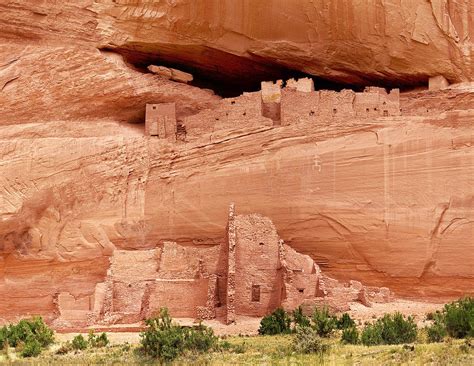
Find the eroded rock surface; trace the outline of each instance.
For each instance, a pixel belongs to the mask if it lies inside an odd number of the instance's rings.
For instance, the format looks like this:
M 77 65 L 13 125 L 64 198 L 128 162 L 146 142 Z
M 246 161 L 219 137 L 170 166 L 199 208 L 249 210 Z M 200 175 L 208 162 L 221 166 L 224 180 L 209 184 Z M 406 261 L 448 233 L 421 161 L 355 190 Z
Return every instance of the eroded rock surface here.
M 226 239 L 227 203 L 234 201 L 242 214 L 258 212 L 272 219 L 291 256 L 292 249 L 309 256 L 325 273 L 339 280 L 350 281 L 348 296 L 332 305 L 339 306 L 356 293 L 358 301 L 370 301 L 372 288 L 360 286 L 387 286 L 400 297 L 448 299 L 473 292 L 474 173 L 472 124 L 474 117 L 472 41 L 473 3 L 467 0 L 370 1 L 223 2 L 77 1 L 62 2 L 10 1 L 0 5 L 0 308 L 0 321 L 39 313 L 62 324 L 95 323 L 98 314 L 109 314 L 101 321 L 129 323 L 147 315 L 169 292 L 166 281 L 181 272 L 187 282 L 199 262 L 182 269 L 156 248 L 170 247 L 179 258 L 188 256 L 182 248 L 194 247 L 191 256 L 212 256 Z M 267 105 L 260 92 L 224 99 L 196 86 L 177 83 L 146 71 L 150 64 L 181 68 L 221 83 L 258 84 L 293 69 L 338 82 L 369 86 L 374 82 L 397 86 L 428 84 L 429 76 L 443 80 L 440 91 L 416 90 L 374 99 L 352 91 L 316 91 L 301 85 L 284 90 Z M 145 134 L 145 104 L 170 103 L 176 105 L 176 138 L 162 140 Z M 209 292 L 195 296 L 202 316 L 209 314 Z M 210 277 L 187 283 L 190 292 L 216 282 Z M 158 274 L 163 279 L 150 294 L 142 284 Z M 330 279 L 332 286 L 325 296 L 345 293 Z M 129 302 L 129 285 L 144 302 Z M 130 275 L 130 262 L 140 264 L 144 271 Z M 464 83 L 450 86 L 441 78 Z M 175 299 L 177 308 L 186 310 L 180 299 Z

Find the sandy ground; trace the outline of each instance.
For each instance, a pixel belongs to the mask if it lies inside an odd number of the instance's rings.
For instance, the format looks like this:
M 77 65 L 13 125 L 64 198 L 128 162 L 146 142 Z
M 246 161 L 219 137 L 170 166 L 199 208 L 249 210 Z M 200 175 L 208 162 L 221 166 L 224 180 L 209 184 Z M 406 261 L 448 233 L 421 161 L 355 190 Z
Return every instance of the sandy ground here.
M 400 312 L 405 315 L 414 317 L 419 326 L 423 326 L 426 314 L 441 309 L 444 304 L 429 303 L 404 300 L 398 300 L 393 302 L 384 304 L 375 304 L 371 307 L 367 307 L 359 303 L 352 303 L 349 313 L 360 325 L 367 321 L 371 321 L 382 316 L 387 313 Z M 231 325 L 226 325 L 222 322 L 217 320 L 204 321 L 203 324 L 213 328 L 216 334 L 220 336 L 233 335 L 257 335 L 260 321 L 260 318 L 238 317 L 236 323 Z M 138 323 L 130 326 L 120 326 L 110 327 L 107 329 L 108 337 L 112 344 L 122 344 L 127 342 L 133 344 L 139 343 L 140 339 L 138 330 L 139 326 Z M 69 333 L 58 333 L 56 336 L 58 340 L 62 342 L 70 340 L 79 333 L 75 332 Z M 192 319 L 175 319 L 175 321 L 182 325 L 192 325 L 197 323 Z

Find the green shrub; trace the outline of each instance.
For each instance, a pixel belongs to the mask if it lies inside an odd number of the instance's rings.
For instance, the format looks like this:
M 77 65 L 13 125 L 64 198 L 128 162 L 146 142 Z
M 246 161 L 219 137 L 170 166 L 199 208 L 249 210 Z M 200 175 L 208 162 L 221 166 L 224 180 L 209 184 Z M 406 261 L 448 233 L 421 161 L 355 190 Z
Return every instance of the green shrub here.
M 217 346 L 218 338 L 214 334 L 212 329 L 199 324 L 198 327 L 191 328 L 186 330 L 185 335 L 185 343 L 184 345 L 186 349 L 198 352 L 205 352 Z
M 375 324 L 367 324 L 364 328 L 361 335 L 361 341 L 363 345 L 369 346 L 383 344 L 382 331 L 382 329 L 381 324 L 377 323 L 373 323 Z
M 54 332 L 46 325 L 41 317 L 34 317 L 30 319 L 22 319 L 16 324 L 11 324 L 7 327 L 2 328 L 2 332 L 1 332 L 8 342 L 10 346 L 15 347 L 20 343 L 25 343 L 30 336 L 30 340 L 34 338 L 38 341 L 41 347 L 46 347 L 54 342 Z
M 446 336 L 447 334 L 446 330 L 444 325 L 438 322 L 435 322 L 434 324 L 426 328 L 427 335 L 428 341 L 429 343 L 442 342 Z
M 331 316 L 327 307 L 325 307 L 322 309 L 315 308 L 312 317 L 312 326 L 316 331 L 319 336 L 324 337 L 329 337 L 335 329 L 337 324 L 337 320 L 332 316 Z
M 293 348 L 295 352 L 307 354 L 312 353 L 320 354 L 321 355 L 325 353 L 329 350 L 329 345 L 323 343 L 321 338 L 316 330 L 310 327 L 297 327 L 295 336 L 293 339 Z
M 0 349 L 3 349 L 9 346 L 15 347 L 23 357 L 34 357 L 40 354 L 43 348 L 47 347 L 54 342 L 54 332 L 46 325 L 41 317 L 34 317 L 30 319 L 22 319 L 16 324 L 11 324 L 0 329 Z
M 353 327 L 349 327 L 344 329 L 343 330 L 341 338 L 342 343 L 349 344 L 358 344 L 359 342 L 359 333 L 356 327 L 354 325 Z
M 356 326 L 355 322 L 350 316 L 348 313 L 344 313 L 337 321 L 337 328 L 343 330 L 341 329 L 346 329 L 355 327 Z
M 75 350 L 84 350 L 87 348 L 88 344 L 87 340 L 81 335 L 83 334 L 78 334 L 80 335 L 75 336 L 72 341 L 72 348 Z
M 405 318 L 401 313 L 397 312 L 394 315 L 387 314 L 381 319 L 382 325 L 382 337 L 385 344 L 396 344 L 411 343 L 415 341 L 417 336 L 417 328 L 416 324 L 411 316 Z
M 445 305 L 442 315 L 442 320 L 446 328 L 447 333 L 454 338 L 459 338 L 474 337 L 474 298 L 468 297 Z
M 395 344 L 410 343 L 415 341 L 417 336 L 417 327 L 412 317 L 405 318 L 402 314 L 398 312 L 394 314 L 385 314 L 383 318 L 377 320 L 375 323 L 366 325 L 362 333 L 361 340 L 364 345 L 391 344 Z
M 42 350 L 42 346 L 38 339 L 33 336 L 29 336 L 26 341 L 21 352 L 21 356 L 24 357 L 34 357 L 38 356 L 41 352 Z
M 187 328 L 174 324 L 166 308 L 162 308 L 158 317 L 152 318 L 146 320 L 147 329 L 140 335 L 142 348 L 145 354 L 166 362 L 171 361 L 186 351 L 201 352 L 207 351 L 217 346 L 217 339 L 211 329 L 201 325 L 194 328 Z
M 258 332 L 261 335 L 267 335 L 286 334 L 291 332 L 291 319 L 286 312 L 282 308 L 278 308 L 271 314 L 266 316 L 261 320 L 260 325 Z
M 88 343 L 91 347 L 96 348 L 106 347 L 109 343 L 109 341 L 106 333 L 102 333 L 99 335 L 94 334 L 91 330 L 88 336 Z
M 310 319 L 306 316 L 303 313 L 302 307 L 300 305 L 298 308 L 293 310 L 292 315 L 294 326 L 294 330 L 296 330 L 296 327 L 300 326 L 301 327 L 309 327 L 310 325 Z

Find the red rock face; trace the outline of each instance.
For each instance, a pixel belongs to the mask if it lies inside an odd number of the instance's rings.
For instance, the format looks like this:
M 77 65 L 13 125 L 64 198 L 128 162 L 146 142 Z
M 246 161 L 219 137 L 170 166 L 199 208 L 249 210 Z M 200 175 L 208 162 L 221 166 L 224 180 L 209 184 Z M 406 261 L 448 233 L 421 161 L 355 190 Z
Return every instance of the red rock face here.
M 97 314 L 110 313 L 110 321 L 133 322 L 164 302 L 187 313 L 207 314 L 212 292 L 198 291 L 189 305 L 172 294 L 206 288 L 225 289 L 219 278 L 193 279 L 174 290 L 167 281 L 174 272 L 194 273 L 194 267 L 179 268 L 180 256 L 160 259 L 166 266 L 158 268 L 154 250 L 168 241 L 199 248 L 217 247 L 226 240 L 227 206 L 233 200 L 243 215 L 257 212 L 269 217 L 288 246 L 310 256 L 326 273 L 338 279 L 363 281 L 367 285 L 388 287 L 401 297 L 446 299 L 473 292 L 474 171 L 472 125 L 473 118 L 472 1 L 462 1 L 306 2 L 199 2 L 186 1 L 119 4 L 110 1 L 40 2 L 29 0 L 0 5 L 0 283 L 0 321 L 35 313 L 66 322 L 96 321 Z M 148 72 L 145 66 L 163 64 L 186 69 L 220 84 L 256 85 L 294 69 L 337 82 L 368 86 L 374 82 L 397 86 L 428 84 L 428 77 L 444 76 L 450 82 L 466 82 L 446 89 L 444 80 L 431 92 L 421 89 L 372 99 L 361 93 L 285 89 L 268 116 L 260 92 L 224 99 L 207 90 L 176 82 Z M 177 140 L 145 136 L 145 105 L 175 103 Z M 158 272 L 164 280 L 150 289 L 141 283 Z M 301 301 L 300 291 L 288 291 L 288 307 Z M 143 272 L 130 274 L 129 262 L 143 263 Z M 261 313 L 244 302 L 234 306 L 256 315 Z M 209 274 L 226 272 L 217 265 Z M 245 287 L 247 297 L 259 291 Z M 146 298 L 142 307 L 132 300 Z

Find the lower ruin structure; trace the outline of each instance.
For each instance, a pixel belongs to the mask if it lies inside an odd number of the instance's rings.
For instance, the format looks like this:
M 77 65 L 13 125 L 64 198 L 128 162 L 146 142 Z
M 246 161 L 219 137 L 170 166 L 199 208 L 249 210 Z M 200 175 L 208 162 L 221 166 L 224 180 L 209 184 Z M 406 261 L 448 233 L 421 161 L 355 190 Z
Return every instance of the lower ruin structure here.
M 280 307 L 291 310 L 301 305 L 309 311 L 315 306 L 327 306 L 336 311 L 348 311 L 350 302 L 360 302 L 367 306 L 374 302 L 389 302 L 393 296 L 387 288 L 367 288 L 355 280 L 346 285 L 324 275 L 318 266 L 309 256 L 300 254 L 283 242 L 270 219 L 259 214 L 235 215 L 234 205 L 230 205 L 226 242 L 211 247 L 183 246 L 173 242 L 165 242 L 153 249 L 143 250 L 115 250 L 110 260 L 110 267 L 105 281 L 97 284 L 94 294 L 77 299 L 68 293 L 57 293 L 57 317 L 53 323 L 56 328 L 81 327 L 92 325 L 134 324 L 154 315 L 163 307 L 167 307 L 174 318 L 218 319 L 228 324 L 238 321 L 239 316 L 261 317 Z

